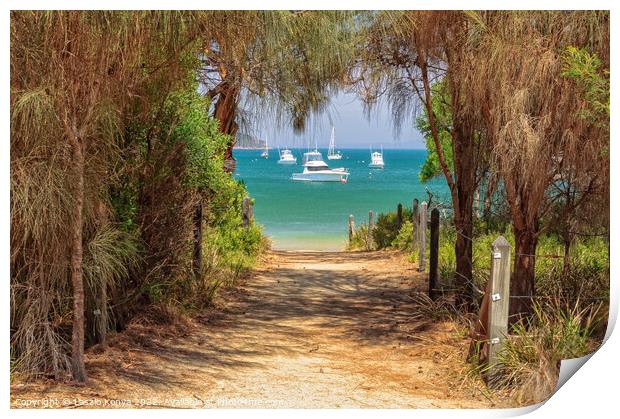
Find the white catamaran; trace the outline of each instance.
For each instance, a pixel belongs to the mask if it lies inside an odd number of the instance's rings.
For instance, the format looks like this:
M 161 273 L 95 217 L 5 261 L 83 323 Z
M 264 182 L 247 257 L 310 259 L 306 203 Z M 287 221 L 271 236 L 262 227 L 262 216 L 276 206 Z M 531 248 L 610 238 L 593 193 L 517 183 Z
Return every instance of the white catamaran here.
M 335 129 L 336 128 L 332 127 L 331 139 L 330 140 L 327 156 L 328 160 L 341 160 L 342 158 L 342 154 L 338 151 L 337 153 L 335 150 Z
M 384 167 L 383 153 L 383 149 L 381 145 L 381 152 L 377 152 L 377 151 L 373 152 L 371 146 L 370 151 L 370 155 L 371 161 L 369 165 L 370 168 L 378 168 L 383 169 Z

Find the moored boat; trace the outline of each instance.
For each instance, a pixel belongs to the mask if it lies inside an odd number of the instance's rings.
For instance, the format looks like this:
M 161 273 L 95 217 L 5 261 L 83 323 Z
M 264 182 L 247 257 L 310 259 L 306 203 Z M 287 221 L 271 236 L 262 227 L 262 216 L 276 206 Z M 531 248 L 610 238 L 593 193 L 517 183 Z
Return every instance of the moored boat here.
M 332 132 L 329 145 L 328 152 L 327 156 L 328 160 L 341 160 L 342 156 L 341 152 L 337 151 L 335 151 L 335 129 L 336 128 L 332 127 Z
M 297 158 L 293 155 L 291 150 L 287 149 L 285 149 L 280 151 L 279 156 L 280 154 L 280 157 L 277 163 L 279 164 L 286 165 L 293 165 L 297 163 Z
M 349 175 L 345 168 L 340 168 L 330 169 L 326 163 L 324 162 L 321 153 L 315 150 L 310 152 L 304 153 L 302 160 L 302 165 L 304 169 L 302 173 L 293 173 L 290 180 L 297 181 L 320 182 L 339 182 L 346 183 Z
M 371 160 L 369 166 L 369 168 L 377 168 L 384 169 L 383 150 L 381 146 L 381 152 L 377 152 L 377 151 L 373 152 L 371 147 L 371 152 L 370 156 Z

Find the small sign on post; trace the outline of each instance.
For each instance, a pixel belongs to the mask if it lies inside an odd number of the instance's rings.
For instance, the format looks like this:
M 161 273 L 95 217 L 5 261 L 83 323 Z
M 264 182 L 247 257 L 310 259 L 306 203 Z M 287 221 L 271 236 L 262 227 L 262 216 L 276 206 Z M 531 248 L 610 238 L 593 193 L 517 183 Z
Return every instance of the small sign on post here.
M 426 240 L 427 218 L 427 203 L 422 201 L 421 205 L 419 217 L 419 230 L 418 234 L 419 240 L 419 266 L 418 268 L 419 272 L 424 272 L 426 269 L 426 257 L 425 253 L 426 247 Z
M 510 293 L 510 244 L 503 236 L 499 236 L 492 244 L 491 273 L 489 292 L 490 295 L 488 323 L 487 327 L 489 351 L 488 352 L 488 362 L 487 383 L 490 387 L 494 387 L 497 383 L 499 378 L 499 364 L 497 358 L 503 341 L 507 335 Z

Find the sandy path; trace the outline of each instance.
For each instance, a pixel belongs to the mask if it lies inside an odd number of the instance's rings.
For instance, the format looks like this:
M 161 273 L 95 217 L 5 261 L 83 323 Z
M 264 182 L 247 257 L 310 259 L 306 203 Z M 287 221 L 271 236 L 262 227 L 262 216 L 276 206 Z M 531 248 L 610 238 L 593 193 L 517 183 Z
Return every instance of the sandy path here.
M 240 287 L 225 293 L 217 307 L 202 316 L 181 334 L 140 326 L 133 327 L 114 340 L 105 355 L 89 354 L 87 367 L 90 372 L 90 383 L 85 387 L 78 388 L 65 385 L 19 385 L 12 388 L 12 405 L 16 407 L 41 398 L 73 406 L 82 403 L 99 407 L 177 406 L 182 407 L 388 407 L 411 408 L 448 407 L 490 407 L 490 402 L 473 390 L 460 390 L 458 379 L 449 373 L 448 364 L 457 362 L 446 358 L 446 345 L 454 352 L 455 335 L 448 325 L 412 323 L 411 314 L 415 309 L 408 294 L 417 287 L 424 288 L 423 278 L 399 255 L 391 253 L 293 252 L 272 252 L 267 264 Z M 77 400 L 63 401 L 71 393 Z

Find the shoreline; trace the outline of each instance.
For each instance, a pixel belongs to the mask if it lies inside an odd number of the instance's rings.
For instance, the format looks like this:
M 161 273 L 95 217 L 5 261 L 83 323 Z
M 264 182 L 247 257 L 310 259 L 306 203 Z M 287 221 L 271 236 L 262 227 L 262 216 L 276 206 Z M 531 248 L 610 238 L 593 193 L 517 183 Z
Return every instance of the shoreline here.
M 267 233 L 267 236 L 271 242 L 271 249 L 275 251 L 301 251 L 324 252 L 345 251 L 347 245 L 345 236 L 338 235 L 337 237 L 332 236 L 314 237 L 292 236 L 286 237 L 278 236 L 274 236 Z

